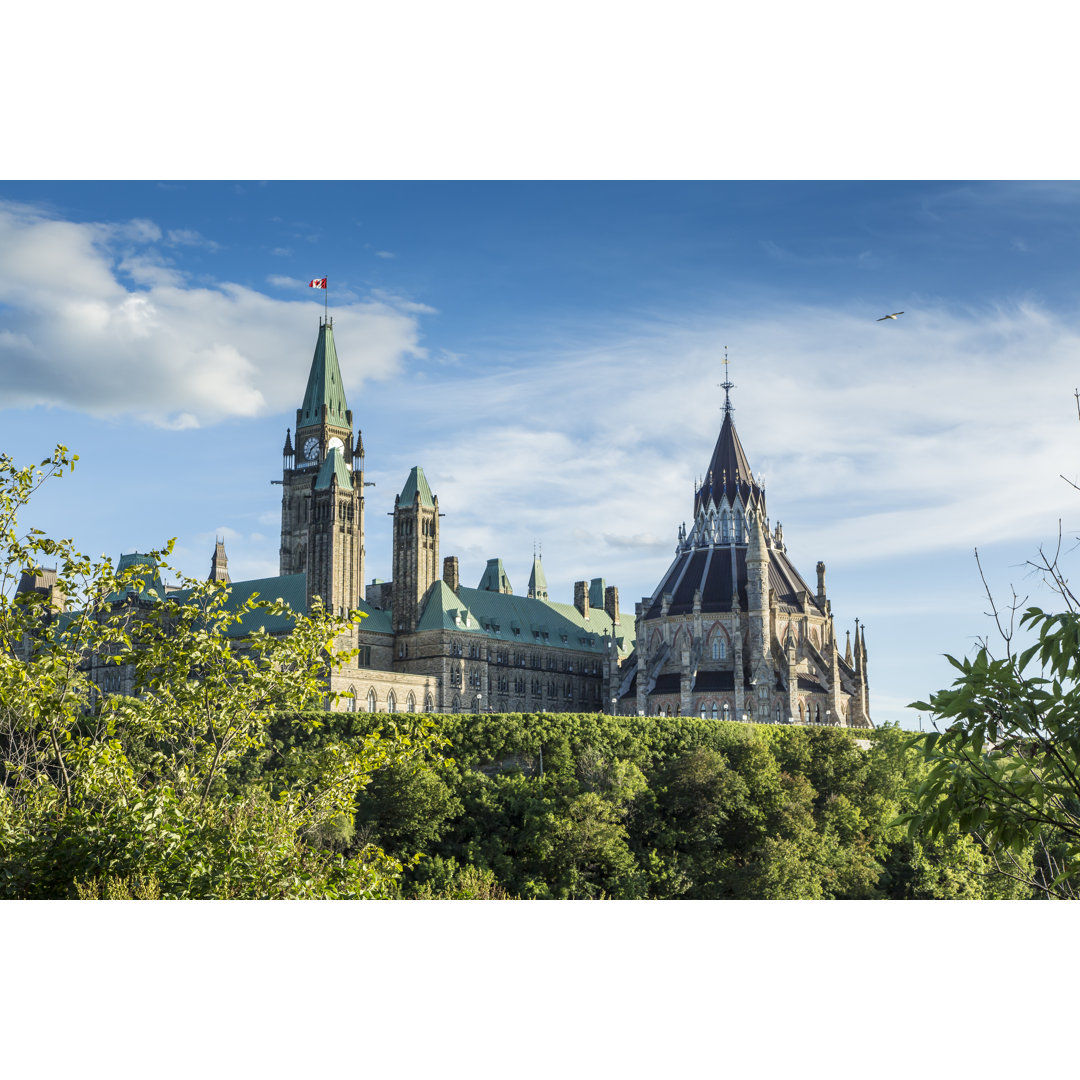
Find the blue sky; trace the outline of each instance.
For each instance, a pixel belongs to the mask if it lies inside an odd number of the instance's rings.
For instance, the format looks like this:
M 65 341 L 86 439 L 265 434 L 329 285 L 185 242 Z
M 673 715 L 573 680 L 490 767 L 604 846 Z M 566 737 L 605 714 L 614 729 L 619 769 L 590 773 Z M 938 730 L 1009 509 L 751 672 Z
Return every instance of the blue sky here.
M 325 274 L 348 397 L 368 451 L 367 578 L 391 576 L 387 513 L 412 464 L 423 465 L 443 510 L 442 554 L 458 554 L 464 581 L 478 581 L 488 557 L 501 556 L 516 590 L 525 591 L 534 541 L 540 543 L 554 599 L 570 600 L 574 580 L 599 576 L 618 586 L 624 611 L 651 592 L 672 558 L 677 526 L 691 515 L 693 478 L 705 469 L 721 422 L 723 348 L 729 351 L 737 428 L 796 564 L 810 581 L 821 558 L 839 627 L 866 621 L 874 719 L 918 724 L 903 706 L 952 680 L 941 653 L 965 654 L 990 627 L 973 549 L 978 546 L 994 590 L 1007 599 L 1009 586 L 1049 602 L 1022 564 L 1063 527 L 1068 540 L 1080 527 L 1080 496 L 1058 476 L 1076 477 L 1077 304 L 1080 185 L 1055 182 L 585 182 L 181 183 L 0 182 L 0 427 L 3 449 L 22 461 L 43 457 L 57 440 L 81 454 L 78 470 L 38 498 L 34 523 L 73 536 L 85 551 L 114 556 L 177 537 L 175 564 L 188 575 L 206 575 L 215 534 L 225 534 L 234 578 L 277 573 L 279 451 L 303 391 L 323 301 L 305 282 Z

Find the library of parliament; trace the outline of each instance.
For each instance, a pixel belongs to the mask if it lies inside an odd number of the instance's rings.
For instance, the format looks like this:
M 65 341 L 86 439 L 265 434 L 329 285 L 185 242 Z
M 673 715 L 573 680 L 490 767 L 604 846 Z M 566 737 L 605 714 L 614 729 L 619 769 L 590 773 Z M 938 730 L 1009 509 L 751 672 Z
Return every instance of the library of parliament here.
M 333 613 L 359 609 L 365 616 L 353 630 L 354 666 L 338 668 L 330 675 L 333 707 L 372 712 L 612 712 L 637 715 L 676 715 L 870 728 L 865 633 L 857 624 L 841 648 L 825 586 L 825 564 L 818 562 L 816 588 L 812 590 L 788 558 L 781 526 L 770 527 L 763 488 L 755 479 L 735 429 L 727 380 L 724 417 L 715 448 L 694 498 L 692 526 L 679 526 L 674 559 L 652 594 L 635 604 L 633 617 L 620 610 L 618 590 L 601 578 L 573 583 L 573 604 L 551 600 L 540 557 L 534 556 L 527 591 L 515 593 L 500 558 L 489 559 L 475 588 L 463 583 L 457 556 L 440 557 L 440 504 L 420 465 L 412 468 L 393 504 L 392 581 L 364 583 L 365 452 L 343 386 L 331 319 L 321 319 L 303 399 L 283 443 L 279 576 L 255 581 L 230 582 L 223 543 L 217 543 L 209 576 L 226 582 L 237 601 L 256 591 L 265 599 L 282 598 L 296 610 L 307 611 L 316 597 Z M 24 588 L 48 588 L 47 580 L 30 577 Z M 122 555 L 121 567 L 142 557 Z

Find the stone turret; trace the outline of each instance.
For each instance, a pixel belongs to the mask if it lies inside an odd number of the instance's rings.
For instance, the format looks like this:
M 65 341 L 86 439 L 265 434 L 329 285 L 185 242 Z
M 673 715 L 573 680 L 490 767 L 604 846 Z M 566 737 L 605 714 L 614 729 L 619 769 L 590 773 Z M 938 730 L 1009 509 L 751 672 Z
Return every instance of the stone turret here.
M 786 652 L 787 670 L 786 674 L 788 718 L 797 718 L 799 714 L 798 690 L 797 649 L 794 633 L 789 623 L 786 639 Z
M 763 722 L 767 722 L 774 678 L 771 651 L 768 569 L 768 554 L 760 514 L 753 514 L 748 520 L 750 535 L 746 559 L 747 581 L 749 656 L 751 683 L 755 689 L 752 710 L 754 717 Z
M 394 512 L 392 625 L 395 632 L 411 633 L 415 631 L 419 621 L 422 603 L 428 591 L 438 578 L 439 542 L 439 513 L 437 496 L 433 495 L 421 467 L 414 465 L 401 492 L 396 498 Z
M 217 540 L 214 554 L 212 558 L 209 580 L 229 583 L 231 579 L 228 570 L 228 563 L 223 538 Z

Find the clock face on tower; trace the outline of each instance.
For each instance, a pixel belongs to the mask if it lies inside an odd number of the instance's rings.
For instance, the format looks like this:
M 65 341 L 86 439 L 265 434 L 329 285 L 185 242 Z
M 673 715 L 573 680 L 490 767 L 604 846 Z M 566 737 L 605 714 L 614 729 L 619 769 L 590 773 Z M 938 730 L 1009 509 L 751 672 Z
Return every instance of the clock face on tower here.
M 319 440 L 314 436 L 308 438 L 304 445 L 304 457 L 309 462 L 313 462 L 317 460 L 319 449 Z
M 337 437 L 334 437 L 329 440 L 328 445 L 327 452 L 329 455 L 329 451 L 336 448 L 344 457 L 344 444 L 341 439 Z

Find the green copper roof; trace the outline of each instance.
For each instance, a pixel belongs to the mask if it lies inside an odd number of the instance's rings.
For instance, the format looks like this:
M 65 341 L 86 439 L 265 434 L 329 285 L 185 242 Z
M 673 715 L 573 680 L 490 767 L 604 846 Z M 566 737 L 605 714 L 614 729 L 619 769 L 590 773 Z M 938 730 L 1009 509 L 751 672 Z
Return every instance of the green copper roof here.
M 470 611 L 468 606 L 457 596 L 443 580 L 439 579 L 434 584 L 429 592 L 417 627 L 418 631 L 438 629 L 455 629 L 482 632 L 480 622 Z
M 589 618 L 585 620 L 572 604 L 565 604 L 479 589 L 459 588 L 456 595 L 441 579 L 430 589 L 417 630 L 469 630 L 499 642 L 524 645 L 539 645 L 604 654 L 604 633 L 610 635 L 612 630 L 611 618 L 601 609 L 591 609 Z M 635 645 L 633 620 L 624 620 L 615 630 L 620 656 L 626 656 Z
M 284 600 L 293 611 L 299 614 L 307 614 L 306 577 L 304 573 L 228 583 L 226 587 L 227 595 L 226 610 L 235 610 L 257 592 L 258 599 L 267 601 Z M 291 617 L 271 615 L 261 610 L 255 610 L 245 614 L 239 622 L 229 627 L 226 633 L 228 637 L 244 637 L 261 628 L 268 633 L 278 633 L 292 629 L 294 621 Z M 190 590 L 184 589 L 171 594 L 171 598 L 181 604 L 190 597 Z
M 533 564 L 528 587 L 528 596 L 537 599 L 548 600 L 548 592 L 546 578 L 540 558 L 534 554 Z
M 393 634 L 390 611 L 376 608 L 362 599 L 355 603 L 354 607 L 364 613 L 366 617 L 360 622 L 360 628 L 364 633 Z
M 135 594 L 137 589 L 136 582 L 142 582 L 141 598 L 148 600 L 160 600 L 166 595 L 165 588 L 160 576 L 157 563 L 148 555 L 136 552 L 121 555 L 116 567 L 117 573 L 133 568 L 144 568 L 133 576 L 123 594 L 114 592 L 107 598 L 109 602 L 116 602 L 128 595 Z
M 419 492 L 421 505 L 429 508 L 434 506 L 434 500 L 423 470 L 420 466 L 414 466 L 398 499 L 398 506 L 411 505 Z
M 601 578 L 595 578 L 591 580 L 589 588 L 589 602 L 591 608 L 604 608 L 605 579 Z
M 343 454 L 334 446 L 327 455 L 320 468 L 315 484 L 316 491 L 330 489 L 332 478 L 336 476 L 339 487 L 352 488 L 352 478 L 345 464 Z
M 332 325 L 325 323 L 320 325 L 319 334 L 311 366 L 298 427 L 321 423 L 323 404 L 327 406 L 327 423 L 342 427 L 348 427 L 346 416 L 347 405 L 333 335 Z
M 484 574 L 478 586 L 479 589 L 491 592 L 496 592 L 504 594 L 512 594 L 513 590 L 500 558 L 494 558 L 488 560 Z

